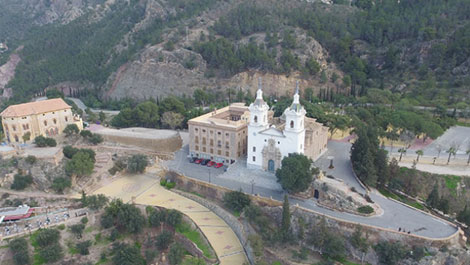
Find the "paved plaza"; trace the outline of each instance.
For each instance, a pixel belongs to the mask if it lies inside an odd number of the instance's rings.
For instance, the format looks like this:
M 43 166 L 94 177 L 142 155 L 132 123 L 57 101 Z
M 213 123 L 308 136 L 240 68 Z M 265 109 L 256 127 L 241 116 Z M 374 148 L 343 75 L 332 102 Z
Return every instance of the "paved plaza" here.
M 210 243 L 219 259 L 221 265 L 240 265 L 248 262 L 241 244 L 236 235 L 223 219 L 222 219 L 205 207 L 196 202 L 174 193 L 160 186 L 159 179 L 155 174 L 148 173 L 143 175 L 127 176 L 119 179 L 95 191 L 94 194 L 103 194 L 112 198 L 119 198 L 126 202 L 133 201 L 138 204 L 158 206 L 181 211 L 195 222 L 204 234 Z

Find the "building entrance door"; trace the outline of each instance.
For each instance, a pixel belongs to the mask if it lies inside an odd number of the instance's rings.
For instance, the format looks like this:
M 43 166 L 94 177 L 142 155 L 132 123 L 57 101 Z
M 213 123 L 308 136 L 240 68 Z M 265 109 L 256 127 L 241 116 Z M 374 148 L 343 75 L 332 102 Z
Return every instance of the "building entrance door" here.
M 275 164 L 273 160 L 272 159 L 268 161 L 268 171 L 270 172 L 274 172 L 275 168 Z

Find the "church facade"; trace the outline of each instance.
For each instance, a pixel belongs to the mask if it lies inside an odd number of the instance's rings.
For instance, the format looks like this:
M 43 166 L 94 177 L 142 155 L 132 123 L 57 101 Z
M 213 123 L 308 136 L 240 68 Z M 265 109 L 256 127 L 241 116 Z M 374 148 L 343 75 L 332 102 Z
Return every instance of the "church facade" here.
M 263 93 L 260 85 L 257 92 L 255 101 L 248 107 L 241 103 L 234 103 L 229 106 L 192 119 L 188 122 L 189 136 L 189 156 L 207 159 L 218 162 L 229 164 L 246 157 L 247 168 L 260 169 L 272 172 L 281 167 L 282 159 L 292 153 L 301 153 L 315 161 L 327 150 L 328 128 L 319 123 L 314 119 L 306 117 L 306 111 L 300 103 L 298 88 L 293 97 L 293 102 L 283 113 L 282 117 L 273 117 L 273 112 L 263 98 Z
M 266 102 L 263 100 L 261 86 L 257 92 L 256 100 L 249 107 L 250 117 L 248 125 L 247 167 L 252 168 L 261 169 L 272 172 L 281 167 L 282 159 L 292 153 L 299 153 L 305 155 L 313 160 L 317 159 L 327 150 L 328 128 L 317 122 L 313 119 L 306 117 L 306 111 L 300 103 L 298 87 L 296 90 L 291 106 L 285 109 L 282 116 L 278 118 L 268 119 L 269 108 Z

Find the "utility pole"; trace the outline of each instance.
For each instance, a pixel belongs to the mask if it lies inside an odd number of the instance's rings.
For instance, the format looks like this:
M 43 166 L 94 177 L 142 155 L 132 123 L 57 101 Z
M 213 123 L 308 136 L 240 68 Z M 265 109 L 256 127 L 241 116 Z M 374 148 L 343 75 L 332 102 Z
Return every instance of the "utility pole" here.
M 254 186 L 255 182 L 253 178 L 251 181 L 251 193 L 253 196 L 254 192 Z
M 209 183 L 211 183 L 211 172 L 209 168 L 208 172 L 209 170 Z

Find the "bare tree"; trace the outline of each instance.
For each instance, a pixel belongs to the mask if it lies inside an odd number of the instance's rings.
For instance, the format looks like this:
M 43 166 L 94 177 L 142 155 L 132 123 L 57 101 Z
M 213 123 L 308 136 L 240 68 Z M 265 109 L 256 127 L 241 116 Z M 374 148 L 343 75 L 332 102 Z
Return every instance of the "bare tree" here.
M 180 127 L 184 119 L 183 115 L 179 114 L 181 113 L 171 112 L 172 111 L 163 113 L 161 120 L 162 124 L 169 127 L 169 128 L 174 129 Z
M 437 158 L 439 158 L 440 154 L 441 153 L 443 148 L 442 149 L 442 145 L 438 144 L 436 145 L 436 149 L 438 152 Z

